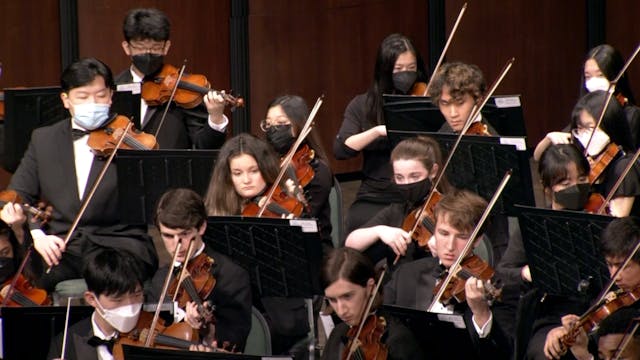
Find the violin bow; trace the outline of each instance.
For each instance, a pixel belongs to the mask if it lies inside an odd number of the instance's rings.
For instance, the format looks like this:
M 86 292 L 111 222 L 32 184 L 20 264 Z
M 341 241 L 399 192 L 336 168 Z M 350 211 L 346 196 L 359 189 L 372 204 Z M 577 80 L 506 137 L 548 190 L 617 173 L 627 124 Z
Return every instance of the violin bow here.
M 271 187 L 265 196 L 266 200 L 260 207 L 257 217 L 261 217 L 266 209 L 271 198 L 274 194 L 277 187 L 283 179 L 289 165 L 299 147 L 310 132 L 311 131 L 314 119 L 319 109 L 323 102 L 324 95 L 321 95 L 317 100 L 308 117 L 296 140 L 281 162 L 281 168 L 279 173 Z
M 629 66 L 633 62 L 640 51 L 640 45 L 639 43 L 631 56 L 627 61 L 614 79 L 610 82 L 603 108 L 602 109 L 595 127 L 591 134 L 587 143 L 584 150 L 584 156 L 588 156 L 588 149 L 592 141 L 593 137 L 595 133 L 595 129 L 599 128 L 603 120 L 604 116 L 612 98 L 615 91 L 616 86 L 618 82 L 624 74 Z
M 466 1 L 460 11 L 445 45 L 441 53 L 438 61 L 434 69 L 422 95 L 422 96 L 426 96 L 428 94 L 428 90 L 437 72 L 443 61 L 447 51 L 452 41 L 454 35 L 463 16 L 465 12 L 467 7 Z
M 377 296 L 387 269 L 385 264 L 374 288 L 372 294 L 370 294 L 366 307 L 362 311 L 361 317 L 358 328 L 351 343 L 351 347 L 349 348 L 349 352 L 345 360 L 350 360 L 353 355 L 357 349 L 358 345 L 357 341 L 361 333 L 367 318 L 369 314 Z
M 166 296 L 173 272 L 178 253 L 179 253 L 182 243 L 181 241 L 178 241 L 171 263 L 168 270 L 158 302 L 151 324 L 149 328 L 149 334 L 145 340 L 144 347 L 150 348 L 153 336 L 153 332 L 156 327 L 157 323 L 159 319 L 159 315 Z
M 469 253 L 472 247 L 473 246 L 482 226 L 488 217 L 503 190 L 506 186 L 512 175 L 512 170 L 508 170 L 505 174 L 502 180 L 483 213 L 470 236 L 465 246 L 456 260 L 449 268 L 448 274 L 427 310 L 428 312 L 432 312 L 435 305 L 439 302 L 451 280 L 456 276 L 457 269 Z
M 172 90 L 169 98 L 164 108 L 163 113 L 158 126 L 153 136 L 157 138 L 160 131 L 163 125 L 171 103 L 173 100 L 179 84 L 183 76 L 186 66 L 186 60 L 185 58 L 179 72 L 178 77 Z
M 512 57 L 505 65 L 500 73 L 499 77 L 493 83 L 480 105 L 475 104 L 465 122 L 465 123 L 449 153 L 447 158 L 443 166 L 438 172 L 436 179 L 432 186 L 431 190 L 424 204 L 416 215 L 416 220 L 409 233 L 411 238 L 417 228 L 433 196 L 445 173 L 445 171 L 449 165 L 463 137 L 471 125 L 473 119 L 475 119 L 489 99 L 493 94 L 500 84 L 502 80 L 513 65 L 515 58 Z M 398 262 L 400 255 L 398 255 L 394 261 L 394 265 Z
M 84 198 L 80 209 L 73 222 L 64 239 L 64 243 L 65 245 L 69 242 L 81 219 L 96 191 L 98 187 L 102 181 L 107 171 L 109 166 L 112 162 L 118 149 L 119 149 L 123 142 L 126 136 L 125 136 L 131 128 L 134 122 L 129 122 L 126 127 L 122 136 L 118 140 L 112 152 L 107 159 L 96 180 L 92 186 L 88 195 Z M 46 270 L 46 273 L 49 273 L 53 267 L 53 265 Z
M 69 324 L 70 307 L 72 297 L 68 297 L 67 300 L 67 305 L 65 318 L 65 322 L 63 335 L 62 346 L 61 352 L 60 359 L 65 359 L 65 356 L 67 341 L 68 328 Z
M 634 337 L 637 330 L 640 326 L 640 318 L 634 317 L 630 322 L 625 331 L 625 334 L 618 346 L 614 354 L 613 360 L 619 360 L 623 353 L 626 348 Z
M 628 163 L 623 171 L 620 175 L 607 195 L 603 203 L 597 211 L 596 214 L 605 214 L 606 207 L 613 197 L 632 168 L 636 163 L 640 155 L 640 148 L 636 150 L 636 151 L 631 159 Z

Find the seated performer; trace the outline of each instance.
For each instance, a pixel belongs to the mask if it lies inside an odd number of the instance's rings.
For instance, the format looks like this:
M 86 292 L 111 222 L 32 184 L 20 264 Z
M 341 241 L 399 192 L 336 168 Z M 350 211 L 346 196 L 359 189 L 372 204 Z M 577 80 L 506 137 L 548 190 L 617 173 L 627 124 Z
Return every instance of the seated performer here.
M 354 230 L 348 236 L 344 245 L 364 252 L 376 263 L 385 257 L 389 264 L 393 263 L 396 256 L 406 256 L 409 260 L 418 255 L 417 250 L 408 233 L 409 229 L 402 229 L 403 221 L 412 210 L 422 207 L 432 188 L 433 183 L 442 164 L 442 157 L 439 144 L 431 138 L 423 136 L 403 140 L 394 148 L 390 156 L 394 175 L 394 181 L 405 201 L 404 203 L 392 203 L 376 214 L 362 228 Z M 440 184 L 439 190 L 443 192 L 450 187 L 444 179 Z M 433 223 L 430 230 L 433 234 Z M 426 219 L 427 223 L 432 221 Z
M 600 245 L 611 276 L 620 268 L 625 259 L 629 256 L 640 239 L 640 218 L 632 217 L 618 218 L 610 222 L 603 232 L 600 238 Z M 567 334 L 574 323 L 578 320 L 578 315 L 570 314 L 562 317 L 562 325 L 553 329 L 548 333 L 544 347 L 545 356 L 549 359 L 571 358 L 570 354 L 566 354 L 567 357 L 563 357 L 567 349 L 561 343 L 561 338 Z M 616 296 L 620 297 L 630 292 L 632 299 L 638 298 L 634 294 L 640 287 L 640 253 L 635 253 L 626 267 L 624 267 L 615 278 L 615 284 L 620 291 Z M 586 335 L 582 329 L 578 335 L 583 338 L 575 340 L 578 346 L 570 346 L 570 352 L 576 359 L 589 358 L 585 347 Z M 640 303 L 632 303 L 631 307 L 638 308 Z
M 69 328 L 66 340 L 66 347 L 65 354 L 61 354 L 64 332 L 53 338 L 47 359 L 83 360 L 88 359 L 102 360 L 107 359 L 113 359 L 112 353 L 114 344 L 120 333 L 130 332 L 137 325 L 144 298 L 143 287 L 143 268 L 135 256 L 125 250 L 105 249 L 90 256 L 83 272 L 83 277 L 87 284 L 87 290 L 84 294 L 85 301 L 95 309 L 91 317 L 80 321 Z
M 345 247 L 333 250 L 325 260 L 321 275 L 321 279 L 326 299 L 337 315 L 343 322 L 337 325 L 331 332 L 323 353 L 322 359 L 333 359 L 346 358 L 342 355 L 347 351 L 345 341 L 354 340 L 349 338 L 351 334 L 355 335 L 356 330 L 362 318 L 367 304 L 371 296 L 380 296 L 374 293 L 376 282 L 373 265 L 366 257 L 356 250 Z M 399 320 L 376 311 L 377 305 L 365 316 L 368 321 L 377 321 L 380 327 L 380 345 L 375 345 L 386 349 L 389 359 L 424 359 L 413 335 Z M 350 358 L 355 359 L 364 358 L 356 353 Z M 362 336 L 372 337 L 371 333 Z M 376 304 L 381 303 L 378 298 Z
M 166 192 L 160 199 L 156 210 L 155 221 L 167 251 L 174 257 L 179 242 L 181 246 L 175 261 L 181 264 L 185 262 L 189 245 L 193 243 L 192 261 L 199 256 L 207 256 L 213 260 L 211 275 L 215 280 L 215 285 L 208 298 L 199 300 L 210 304 L 215 320 L 207 319 L 199 312 L 195 302 L 191 300 L 186 307 L 186 320 L 193 328 L 200 329 L 201 335 L 207 346 L 233 351 L 242 351 L 251 327 L 251 287 L 248 273 L 229 258 L 217 252 L 203 242 L 202 237 L 207 225 L 206 221 L 207 215 L 202 198 L 190 189 L 174 189 Z M 153 278 L 149 296 L 153 301 L 158 299 L 169 267 L 162 267 Z M 216 321 L 214 326 L 210 320 Z
M 458 190 L 446 194 L 435 207 L 435 244 L 438 257 L 425 258 L 400 265 L 393 273 L 391 279 L 384 288 L 384 303 L 424 310 L 428 308 L 433 301 L 433 294 L 438 278 L 443 270 L 448 270 L 460 255 L 487 206 L 486 201 L 477 195 L 465 190 Z M 508 359 L 511 354 L 511 344 L 494 317 L 487 299 L 489 293 L 485 282 L 472 276 L 466 280 L 464 288 L 467 302 L 454 305 L 435 302 L 432 311 L 442 313 L 463 313 L 465 322 L 479 359 Z M 473 240 L 478 242 L 480 237 Z
M 140 116 L 141 130 L 156 135 L 159 146 L 163 149 L 170 149 L 193 148 L 202 149 L 219 148 L 224 142 L 226 136 L 225 132 L 230 120 L 223 114 L 225 102 L 221 93 L 211 90 L 202 98 L 205 106 L 201 106 L 191 109 L 187 109 L 180 107 L 174 103 L 170 105 L 166 116 L 163 121 L 164 105 L 148 104 L 146 100 L 141 99 Z M 140 8 L 129 11 L 124 20 L 123 27 L 124 39 L 121 44 L 124 52 L 131 60 L 131 66 L 116 76 L 115 83 L 120 84 L 135 82 L 139 83 L 152 77 L 163 69 L 164 58 L 168 53 L 171 45 L 170 36 L 170 22 L 166 15 L 159 10 L 151 8 Z
M 441 132 L 451 132 L 458 133 L 463 129 L 466 122 L 469 117 L 474 106 L 479 106 L 483 98 L 486 88 L 485 80 L 481 71 L 476 65 L 455 62 L 453 63 L 446 63 L 442 65 L 435 76 L 429 89 L 429 96 L 431 96 L 433 103 L 437 105 L 446 121 L 439 130 Z M 497 132 L 486 121 L 479 113 L 472 121 L 470 128 L 476 123 L 481 131 L 477 134 L 484 135 L 497 135 Z
M 152 241 L 146 232 L 146 228 L 121 224 L 119 220 L 116 164 L 111 164 L 79 222 L 77 229 L 66 245 L 63 239 L 67 234 L 84 201 L 106 161 L 105 157 L 94 154 L 88 144 L 89 132 L 100 128 L 110 121 L 109 109 L 114 85 L 110 69 L 96 58 L 86 58 L 71 64 L 61 75 L 61 99 L 65 108 L 69 110 L 72 118 L 34 130 L 27 150 L 10 182 L 8 188 L 16 191 L 26 203 L 33 204 L 43 197 L 53 206 L 52 218 L 43 229 L 33 228 L 28 235 L 24 245 L 32 243 L 44 266 L 52 267 L 51 271 L 45 273 L 42 265 L 35 284 L 51 292 L 60 281 L 81 277 L 81 270 L 88 255 L 104 248 L 129 250 L 144 263 L 143 278 L 150 277 L 157 267 L 157 255 Z M 25 220 L 22 207 L 17 204 L 7 204 L 0 213 L 0 217 L 14 228 L 22 226 Z M 37 257 L 34 263 L 41 263 Z

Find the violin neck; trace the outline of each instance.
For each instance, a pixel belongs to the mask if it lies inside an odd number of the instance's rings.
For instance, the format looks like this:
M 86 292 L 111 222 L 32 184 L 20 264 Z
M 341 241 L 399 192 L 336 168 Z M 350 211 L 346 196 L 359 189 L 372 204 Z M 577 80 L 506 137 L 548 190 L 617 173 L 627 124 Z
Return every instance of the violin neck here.
M 189 83 L 189 82 L 180 81 L 178 84 L 178 87 L 183 89 L 192 91 L 203 95 L 209 92 L 211 90 L 208 88 L 204 87 Z
M 154 339 L 155 339 L 155 344 L 168 346 L 181 349 L 189 349 L 194 343 L 190 342 L 190 341 L 171 336 L 161 334 L 157 334 Z
M 183 280 L 182 285 L 183 287 L 190 297 L 196 304 L 198 308 L 198 311 L 202 314 L 204 311 L 204 305 L 202 301 L 199 296 L 191 277 L 189 276 L 188 276 Z

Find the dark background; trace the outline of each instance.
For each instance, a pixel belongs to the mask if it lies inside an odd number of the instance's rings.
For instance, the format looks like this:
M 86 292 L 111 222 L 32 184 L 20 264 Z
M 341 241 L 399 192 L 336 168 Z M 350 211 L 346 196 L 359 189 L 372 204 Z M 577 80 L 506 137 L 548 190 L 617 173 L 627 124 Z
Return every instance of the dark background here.
M 61 69 L 76 57 L 95 56 L 110 65 L 115 74 L 121 71 L 130 63 L 120 47 L 123 38 L 121 27 L 126 12 L 133 7 L 156 7 L 168 13 L 172 24 L 171 47 L 167 62 L 179 66 L 186 58 L 189 72 L 205 74 L 215 89 L 234 89 L 246 98 L 247 108 L 232 114 L 233 132 L 248 130 L 259 134 L 258 123 L 265 114 L 268 101 L 282 93 L 301 94 L 312 106 L 319 94 L 325 94 L 325 102 L 316 119 L 316 126 L 329 153 L 341 123 L 344 109 L 353 96 L 366 90 L 371 81 L 376 49 L 383 38 L 391 32 L 401 32 L 411 37 L 427 62 L 434 64 L 464 1 L 460 0 L 190 0 L 183 1 L 77 0 L 0 1 L 0 61 L 3 65 L 0 87 L 57 85 Z M 562 128 L 569 120 L 569 114 L 578 96 L 584 55 L 590 47 L 606 42 L 619 49 L 626 60 L 640 40 L 640 26 L 635 15 L 640 13 L 640 2 L 630 1 L 579 0 L 563 1 L 548 0 L 528 1 L 470 0 L 468 8 L 447 55 L 447 59 L 478 64 L 490 84 L 510 57 L 516 57 L 515 64 L 498 90 L 498 94 L 521 94 L 530 145 L 535 145 L 548 131 Z M 359 170 L 359 160 L 337 161 L 332 159 L 332 169 L 339 174 Z M 631 84 L 638 96 L 640 83 L 640 62 L 636 61 L 629 69 Z

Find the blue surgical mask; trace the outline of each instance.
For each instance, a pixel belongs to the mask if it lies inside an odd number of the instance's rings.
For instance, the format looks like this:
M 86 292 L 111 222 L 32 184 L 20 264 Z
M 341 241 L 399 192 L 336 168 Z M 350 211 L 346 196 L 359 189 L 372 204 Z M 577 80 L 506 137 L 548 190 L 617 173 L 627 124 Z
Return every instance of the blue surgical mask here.
M 74 113 L 73 120 L 76 124 L 89 131 L 94 130 L 100 127 L 108 120 L 110 106 L 109 104 L 87 103 L 74 105 L 73 106 Z

